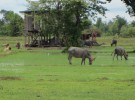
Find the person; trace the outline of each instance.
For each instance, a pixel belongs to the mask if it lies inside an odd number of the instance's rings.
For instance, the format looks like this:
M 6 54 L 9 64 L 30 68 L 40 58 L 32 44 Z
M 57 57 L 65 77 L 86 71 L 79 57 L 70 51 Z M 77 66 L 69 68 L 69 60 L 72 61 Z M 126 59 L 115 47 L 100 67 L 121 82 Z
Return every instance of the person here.
M 96 38 L 97 34 L 95 31 L 92 33 L 92 41 L 96 42 Z

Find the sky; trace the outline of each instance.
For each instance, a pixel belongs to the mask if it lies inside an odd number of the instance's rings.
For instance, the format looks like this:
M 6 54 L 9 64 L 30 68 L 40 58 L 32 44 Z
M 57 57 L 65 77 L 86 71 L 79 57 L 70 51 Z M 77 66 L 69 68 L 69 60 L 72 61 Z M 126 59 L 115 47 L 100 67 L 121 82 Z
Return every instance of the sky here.
M 131 17 L 127 12 L 127 9 L 125 3 L 124 3 L 120 0 L 112 0 L 111 3 L 108 3 L 103 6 L 105 7 L 109 10 L 106 12 L 106 16 L 107 18 L 102 17 L 104 21 L 105 20 L 106 21 L 111 20 L 115 18 L 116 18 L 117 15 L 122 16 L 120 17 L 124 18 L 129 22 L 133 21 L 134 19 L 135 21 L 135 17 Z M 104 1 L 106 0 L 102 0 Z
M 108 21 L 113 19 L 114 18 L 118 15 L 124 18 L 129 22 L 133 21 L 134 19 L 135 21 L 135 17 L 130 17 L 130 16 L 127 12 L 126 14 L 127 9 L 125 4 L 120 0 L 112 0 L 112 2 L 110 3 L 105 4 L 104 7 L 106 7 L 109 11 L 106 12 L 106 18 L 99 15 L 102 19 L 103 21 L 108 22 Z M 23 14 L 22 14 L 18 11 L 22 11 L 27 10 L 27 5 L 28 5 L 26 1 L 27 0 L 1 0 L 0 5 L 0 10 L 5 9 L 3 10 L 8 10 L 8 11 L 10 10 L 15 12 L 16 13 L 17 13 L 23 17 L 24 17 Z M 34 1 L 39 1 L 37 0 L 31 0 Z M 0 14 L 0 18 L 2 17 Z M 106 0 L 101 0 L 104 1 Z

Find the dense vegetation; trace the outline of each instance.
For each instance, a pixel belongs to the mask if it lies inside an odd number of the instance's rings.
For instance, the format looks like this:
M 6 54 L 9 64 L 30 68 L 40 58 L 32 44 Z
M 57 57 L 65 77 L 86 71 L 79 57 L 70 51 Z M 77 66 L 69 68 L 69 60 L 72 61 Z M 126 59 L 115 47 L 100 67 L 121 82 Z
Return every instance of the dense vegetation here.
M 86 0 L 88 1 L 82 0 L 63 0 L 65 1 L 57 0 L 51 0 L 53 1 L 49 2 L 46 0 L 39 0 L 39 2 L 31 2 L 27 0 L 29 3 L 28 10 L 35 11 L 39 11 L 40 15 L 34 17 L 36 17 L 36 22 L 39 22 L 39 20 L 42 20 L 42 23 L 46 23 L 41 26 L 39 24 L 40 28 L 40 33 L 44 36 L 55 36 L 61 39 L 64 39 L 66 46 L 70 46 L 71 45 L 76 46 L 80 46 L 80 37 L 82 33 L 91 33 L 95 31 L 101 35 L 99 36 L 113 36 L 115 35 L 123 37 L 134 37 L 135 35 L 135 21 L 128 23 L 126 19 L 119 16 L 115 16 L 117 17 L 111 21 L 107 22 L 103 22 L 101 18 L 98 18 L 97 14 L 105 15 L 105 11 L 107 11 L 108 10 L 102 6 L 106 3 L 99 0 Z M 0 21 L 0 35 L 16 36 L 23 35 L 23 19 L 17 14 L 12 11 L 8 11 L 2 10 L 0 12 L 3 16 L 3 17 Z M 47 12 L 48 13 L 43 13 L 43 12 Z M 93 20 L 95 20 L 94 24 Z
M 2 13 L 3 17 L 4 18 L 0 19 L 0 35 L 11 36 L 18 36 L 22 35 L 23 31 L 23 26 L 24 28 L 23 23 L 24 22 L 22 18 L 20 18 L 22 17 L 12 11 L 1 10 L 0 13 L 1 15 Z
M 135 35 L 135 21 L 133 21 L 130 23 L 128 23 L 126 19 L 119 16 L 115 16 L 117 17 L 111 21 L 110 20 L 107 24 L 107 22 L 103 22 L 101 18 L 97 18 L 97 19 L 96 23 L 92 23 L 92 21 L 90 20 L 86 20 L 88 21 L 83 23 L 86 25 L 83 26 L 84 28 L 82 32 L 85 33 L 91 33 L 93 29 L 94 30 L 103 36 L 111 36 L 118 35 L 124 37 L 134 37 Z M 5 11 L 1 10 L 1 13 L 4 13 L 2 19 L 0 19 L 0 35 L 14 36 L 18 36 L 23 35 L 23 26 L 24 28 L 23 24 L 24 22 L 22 18 L 17 14 L 16 14 L 12 11 Z M 58 30 L 58 25 L 57 27 L 55 26 Z M 47 32 L 50 30 L 46 31 L 48 30 L 45 31 Z M 56 34 L 58 34 L 57 32 Z M 85 27 L 86 26 L 88 27 Z
M 102 19 L 100 18 L 99 17 L 95 25 L 94 26 L 99 30 L 100 30 L 102 35 L 108 35 L 112 36 L 117 35 L 123 37 L 131 37 L 135 36 L 135 21 L 133 21 L 130 23 L 128 23 L 126 19 L 119 16 L 116 16 L 115 20 L 114 18 L 113 21 L 110 21 L 107 23 L 102 22 Z

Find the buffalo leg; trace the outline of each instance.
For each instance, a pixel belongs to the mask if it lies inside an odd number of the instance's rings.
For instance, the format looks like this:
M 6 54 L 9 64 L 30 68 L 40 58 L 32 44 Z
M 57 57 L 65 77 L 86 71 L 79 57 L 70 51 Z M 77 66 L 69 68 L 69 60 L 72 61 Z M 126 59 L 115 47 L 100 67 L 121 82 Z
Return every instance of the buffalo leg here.
M 81 65 L 84 63 L 84 58 L 82 58 Z
M 83 61 L 83 57 L 81 63 L 82 66 Z
M 122 57 L 121 55 L 121 59 L 122 61 Z
M 70 55 L 68 56 L 69 64 L 72 64 L 71 59 L 72 61 L 72 56 Z
M 118 59 L 118 54 L 117 56 L 117 61 Z
M 85 58 L 82 58 L 81 66 L 84 62 L 84 66 L 85 64 Z
M 114 60 L 115 55 L 114 53 L 113 60 Z

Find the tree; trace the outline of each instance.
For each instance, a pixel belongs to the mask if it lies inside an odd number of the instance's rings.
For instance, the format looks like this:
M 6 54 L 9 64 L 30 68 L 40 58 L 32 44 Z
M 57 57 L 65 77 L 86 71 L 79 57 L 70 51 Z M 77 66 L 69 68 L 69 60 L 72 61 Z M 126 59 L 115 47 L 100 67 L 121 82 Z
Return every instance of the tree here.
M 134 37 L 135 35 L 135 27 L 131 26 L 128 26 L 124 25 L 123 27 L 122 25 L 121 32 L 120 36 L 125 37 Z
M 135 21 L 132 21 L 131 23 L 132 24 L 130 25 L 135 27 Z
M 120 33 L 121 28 L 123 25 L 127 25 L 127 21 L 123 18 L 119 16 L 116 16 L 116 17 L 115 21 L 116 19 L 115 23 L 117 24 L 118 32 L 119 35 Z
M 100 32 L 105 34 L 107 32 L 108 28 L 107 24 L 101 21 L 103 20 L 100 18 L 98 18 L 96 24 L 95 25 L 98 29 L 98 30 L 102 31 Z
M 1 10 L 0 12 L 3 16 L 2 23 L 3 21 L 3 27 L 1 27 L 2 33 L 2 34 L 6 35 L 15 36 L 21 35 L 21 33 L 23 26 L 23 19 L 17 14 L 12 11 Z
M 120 31 L 123 25 L 127 25 L 127 21 L 123 18 L 119 16 L 116 16 L 116 19 L 115 17 L 111 27 L 111 31 L 113 35 L 117 34 L 118 36 L 120 33 Z
M 42 12 L 47 11 L 48 13 L 47 15 L 43 14 L 40 17 L 45 24 L 42 28 L 41 30 L 46 32 L 42 32 L 45 34 L 48 34 L 55 35 L 60 38 L 62 37 L 64 40 L 66 44 L 66 46 L 79 46 L 80 44 L 80 39 L 81 33 L 83 29 L 90 25 L 90 22 L 88 22 L 89 15 L 92 19 L 96 18 L 98 12 L 99 13 L 103 15 L 104 15 L 106 10 L 103 6 L 99 5 L 105 3 L 98 0 L 50 0 L 52 1 L 44 0 L 39 0 L 39 1 L 36 6 L 37 7 L 32 7 L 36 5 L 31 3 L 29 4 L 32 6 L 28 8 L 32 10 L 34 9 L 32 8 L 37 8 L 34 10 L 39 10 Z M 28 1 L 30 0 L 26 0 Z M 37 6 L 38 4 L 38 8 Z
M 98 18 L 96 24 L 94 25 L 98 28 L 100 28 L 102 25 L 102 19 L 100 18 Z

